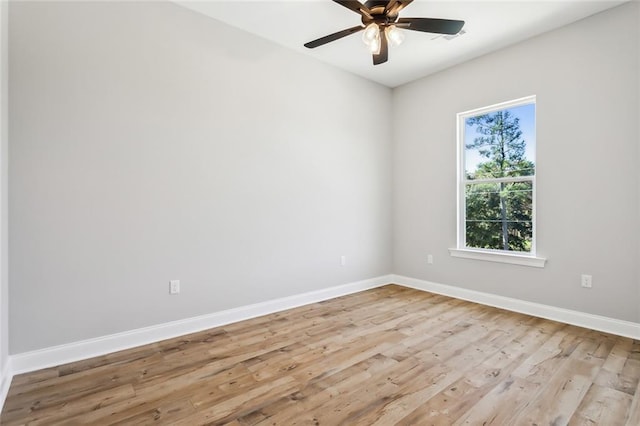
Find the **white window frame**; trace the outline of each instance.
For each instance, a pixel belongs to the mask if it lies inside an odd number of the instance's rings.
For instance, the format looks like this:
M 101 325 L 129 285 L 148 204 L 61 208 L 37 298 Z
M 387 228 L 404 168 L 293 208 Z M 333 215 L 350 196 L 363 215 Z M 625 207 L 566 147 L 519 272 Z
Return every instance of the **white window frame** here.
M 481 260 L 536 267 L 544 267 L 546 259 L 537 256 L 536 233 L 536 191 L 537 157 L 536 158 L 536 169 L 533 176 L 524 176 L 490 179 L 481 179 L 467 180 L 465 172 L 465 130 L 467 118 L 527 104 L 536 104 L 536 95 L 521 98 L 463 112 L 457 114 L 457 248 L 450 249 L 451 256 L 477 260 Z M 532 243 L 530 252 L 518 252 L 494 249 L 486 249 L 466 247 L 466 228 L 465 224 L 466 208 L 465 188 L 467 183 L 500 182 L 528 182 L 532 182 Z

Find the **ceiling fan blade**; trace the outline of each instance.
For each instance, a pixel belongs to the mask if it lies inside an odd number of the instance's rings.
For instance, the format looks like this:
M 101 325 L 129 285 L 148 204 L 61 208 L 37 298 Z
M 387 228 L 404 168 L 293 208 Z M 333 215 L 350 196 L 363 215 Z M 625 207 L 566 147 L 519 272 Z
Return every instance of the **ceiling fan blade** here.
M 335 2 L 359 14 L 370 18 L 372 17 L 371 12 L 368 7 L 356 0 L 332 0 Z
M 320 38 L 304 44 L 305 47 L 310 48 L 314 48 L 328 43 L 363 30 L 365 28 L 362 26 L 356 26 L 348 29 L 343 30 Z
M 464 21 L 443 19 L 427 18 L 401 18 L 395 23 L 399 27 L 405 29 L 424 32 L 453 35 L 458 33 L 461 30 L 465 23 Z
M 397 16 L 398 13 L 412 2 L 414 0 L 390 0 L 386 8 L 385 9 L 385 13 L 393 16 Z
M 380 50 L 378 54 L 373 54 L 373 64 L 378 65 L 387 62 L 388 58 L 388 44 L 386 36 L 382 27 L 380 30 Z
M 398 2 L 398 0 L 389 0 L 386 7 L 385 8 L 385 15 L 386 15 L 395 7 Z

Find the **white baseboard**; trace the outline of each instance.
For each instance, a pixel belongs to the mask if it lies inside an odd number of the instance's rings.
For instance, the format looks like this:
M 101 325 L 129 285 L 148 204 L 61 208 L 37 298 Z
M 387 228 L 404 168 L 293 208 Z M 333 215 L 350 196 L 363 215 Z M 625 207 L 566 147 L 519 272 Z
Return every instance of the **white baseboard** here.
M 127 349 L 208 329 L 313 303 L 370 289 L 384 285 L 392 282 L 390 276 L 383 276 L 356 282 L 240 307 L 205 315 L 100 337 L 13 355 L 11 357 L 11 373 L 14 375 L 68 363 Z
M 397 275 L 392 275 L 393 282 L 399 285 L 452 297 L 499 308 L 587 328 L 635 339 L 640 339 L 640 324 L 557 307 L 476 291 Z
M 0 381 L 0 412 L 4 407 L 4 403 L 8 394 L 8 393 L 13 376 L 11 365 L 11 358 L 8 358 L 4 364 L 4 365 L 0 367 L 1 374 Z

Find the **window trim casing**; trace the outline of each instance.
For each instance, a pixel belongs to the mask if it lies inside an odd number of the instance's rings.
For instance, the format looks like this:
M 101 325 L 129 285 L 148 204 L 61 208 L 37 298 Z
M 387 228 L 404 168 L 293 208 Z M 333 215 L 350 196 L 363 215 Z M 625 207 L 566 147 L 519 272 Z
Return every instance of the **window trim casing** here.
M 536 95 L 532 95 L 458 113 L 456 117 L 457 157 L 457 248 L 449 249 L 451 256 L 527 266 L 544 267 L 546 259 L 537 256 L 537 231 L 536 196 L 537 156 L 536 154 L 536 173 L 531 177 L 522 177 L 506 178 L 505 181 L 532 181 L 532 240 L 531 251 L 527 253 L 506 251 L 505 250 L 472 248 L 466 246 L 465 215 L 466 208 L 465 189 L 467 182 L 464 175 L 465 167 L 465 155 L 464 142 L 466 118 L 508 108 L 532 103 L 536 105 L 535 116 L 537 127 L 537 100 Z M 498 178 L 498 180 L 491 179 L 492 182 L 498 182 L 503 179 Z M 537 143 L 535 148 L 537 153 Z

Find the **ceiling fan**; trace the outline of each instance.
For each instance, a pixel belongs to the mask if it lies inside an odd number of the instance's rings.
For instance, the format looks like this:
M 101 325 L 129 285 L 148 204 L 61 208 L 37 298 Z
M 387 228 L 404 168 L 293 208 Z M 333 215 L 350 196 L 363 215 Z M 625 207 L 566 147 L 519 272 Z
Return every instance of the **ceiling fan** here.
M 388 45 L 398 45 L 404 40 L 404 35 L 400 29 L 451 35 L 457 34 L 464 25 L 465 21 L 430 18 L 399 18 L 398 13 L 414 0 L 368 0 L 363 4 L 356 0 L 332 0 L 335 2 L 361 15 L 362 25 L 355 26 L 320 38 L 304 44 L 308 48 L 315 48 L 344 37 L 364 30 L 363 40 L 373 55 L 373 64 L 378 65 L 388 61 Z

